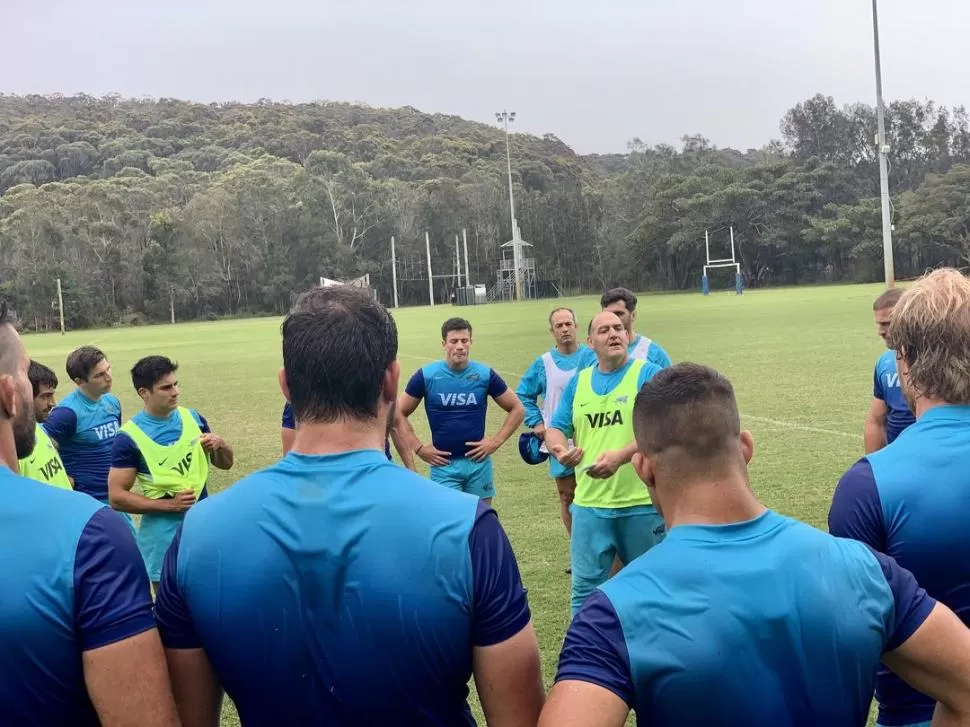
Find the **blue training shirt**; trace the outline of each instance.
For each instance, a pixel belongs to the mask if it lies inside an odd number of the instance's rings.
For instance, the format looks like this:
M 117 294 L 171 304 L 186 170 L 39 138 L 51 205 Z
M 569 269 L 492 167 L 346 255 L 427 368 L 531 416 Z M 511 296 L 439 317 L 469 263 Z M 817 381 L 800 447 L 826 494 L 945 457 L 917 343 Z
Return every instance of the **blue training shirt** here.
M 833 537 L 769 510 L 751 521 L 721 526 L 675 526 L 668 531 L 665 541 L 634 561 L 586 601 L 570 627 L 562 650 L 557 679 L 590 682 L 613 692 L 637 712 L 638 724 L 671 727 L 734 724 L 750 727 L 859 727 L 866 723 L 881 654 L 902 644 L 924 622 L 935 604 L 907 571 L 861 544 Z
M 516 391 L 517 396 L 523 404 L 525 411 L 525 417 L 524 422 L 527 427 L 534 427 L 543 422 L 542 410 L 537 403 L 539 397 L 545 397 L 547 384 L 545 367 L 542 356 L 538 356 L 522 377 Z M 590 349 L 584 345 L 580 345 L 575 353 L 567 355 L 561 353 L 557 348 L 553 347 L 550 352 L 555 365 L 563 371 L 571 371 L 595 364 L 595 355 L 592 363 L 587 363 Z
M 571 379 L 565 390 L 551 422 L 550 426 L 560 431 L 568 438 L 574 436 L 573 421 L 573 404 L 577 388 L 578 376 Z M 595 394 L 602 396 L 607 395 L 618 386 L 629 369 L 635 361 L 631 359 L 618 370 L 607 373 L 600 371 L 598 365 L 594 365 L 591 381 L 591 385 Z M 642 366 L 638 379 L 637 387 L 640 388 L 661 370 L 657 365 L 647 362 Z
M 409 396 L 419 400 L 423 398 L 434 447 L 455 457 L 464 457 L 469 449 L 468 442 L 479 441 L 485 436 L 487 403 L 489 397 L 496 398 L 503 395 L 508 389 L 506 382 L 491 368 L 471 360 L 461 371 L 452 371 L 444 361 L 437 361 L 417 370 L 407 384 L 405 391 Z
M 121 425 L 121 404 L 117 397 L 109 393 L 103 395 L 96 401 L 89 400 L 78 388 L 64 398 L 51 412 L 43 427 L 58 447 L 59 454 L 67 472 L 75 481 L 75 490 L 83 492 L 103 501 L 107 502 L 107 477 L 111 465 L 113 441 Z
M 895 559 L 902 566 L 910 571 L 929 595 L 951 608 L 965 623 L 970 624 L 970 539 L 970 500 L 965 495 L 970 489 L 970 406 L 940 406 L 930 409 L 900 435 L 893 444 L 861 459 L 844 474 L 835 491 L 828 519 L 830 533 L 856 539 Z M 911 688 L 885 668 L 879 674 L 876 695 L 880 703 L 879 721 L 885 725 L 907 725 L 931 720 L 935 702 Z
M 272 466 L 247 477 L 223 493 L 191 508 L 166 558 L 156 608 L 160 632 L 167 648 L 203 648 L 246 725 L 475 725 L 467 704 L 467 684 L 472 672 L 472 647 L 493 645 L 509 639 L 529 623 L 530 611 L 513 552 L 494 511 L 474 496 L 450 490 L 389 462 L 378 451 L 357 451 L 323 457 L 291 453 Z
M 3 575 L 3 590 L 0 600 L 0 706 L 4 725 L 70 725 L 74 727 L 95 727 L 100 724 L 87 693 L 82 666 L 82 652 L 106 646 L 154 628 L 151 593 L 147 574 L 130 528 L 118 514 L 82 493 L 54 488 L 20 477 L 0 465 L 0 488 L 5 493 L 0 511 L 0 571 Z
M 166 417 L 162 419 L 152 416 L 143 410 L 132 416 L 132 421 L 151 439 L 158 444 L 164 446 L 171 445 L 182 436 L 182 423 L 178 411 L 173 411 Z M 150 474 L 143 456 L 135 442 L 124 431 L 120 431 L 113 442 L 111 467 L 122 469 L 134 469 L 144 475 Z M 190 413 L 204 434 L 212 431 L 205 418 L 194 409 L 189 409 Z M 208 493 L 204 486 L 198 500 L 204 499 Z
M 291 404 L 286 402 L 282 413 L 281 422 L 281 428 L 291 430 L 295 430 L 295 418 Z M 385 439 L 385 454 L 388 460 L 392 460 L 391 447 L 389 439 Z
M 877 361 L 874 371 L 874 380 L 873 397 L 885 402 L 888 412 L 886 427 L 886 433 L 887 443 L 892 443 L 900 433 L 915 422 L 915 418 L 901 388 L 897 368 L 896 355 L 894 351 L 888 349 Z

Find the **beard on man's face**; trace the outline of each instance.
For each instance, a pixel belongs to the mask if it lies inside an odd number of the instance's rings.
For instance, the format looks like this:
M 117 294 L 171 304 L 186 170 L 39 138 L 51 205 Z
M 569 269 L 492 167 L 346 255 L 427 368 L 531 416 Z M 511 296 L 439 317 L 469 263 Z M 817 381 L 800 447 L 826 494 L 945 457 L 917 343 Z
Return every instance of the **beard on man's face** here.
M 36 421 L 32 401 L 25 399 L 20 402 L 20 412 L 16 419 L 12 422 L 16 452 L 18 459 L 24 459 L 32 454 L 36 443 Z

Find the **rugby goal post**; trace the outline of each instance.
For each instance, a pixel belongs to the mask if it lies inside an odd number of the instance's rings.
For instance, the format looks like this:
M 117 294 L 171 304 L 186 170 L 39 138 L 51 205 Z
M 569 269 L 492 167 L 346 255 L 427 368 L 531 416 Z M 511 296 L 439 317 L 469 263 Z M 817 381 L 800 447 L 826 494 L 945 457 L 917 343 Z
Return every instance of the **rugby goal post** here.
M 743 291 L 743 280 L 740 269 L 740 264 L 736 261 L 733 225 L 730 229 L 730 234 L 731 254 L 730 258 L 714 259 L 711 258 L 709 232 L 705 230 L 706 263 L 703 267 L 702 280 L 702 294 L 706 296 L 710 294 L 710 287 L 708 274 L 708 270 L 719 268 L 734 268 L 735 272 L 735 290 L 737 295 L 742 295 Z
M 371 287 L 369 273 L 363 275 L 353 279 L 342 281 L 328 278 L 320 276 L 320 287 L 327 287 L 344 285 L 363 289 L 368 291 L 372 298 L 377 299 L 377 292 Z

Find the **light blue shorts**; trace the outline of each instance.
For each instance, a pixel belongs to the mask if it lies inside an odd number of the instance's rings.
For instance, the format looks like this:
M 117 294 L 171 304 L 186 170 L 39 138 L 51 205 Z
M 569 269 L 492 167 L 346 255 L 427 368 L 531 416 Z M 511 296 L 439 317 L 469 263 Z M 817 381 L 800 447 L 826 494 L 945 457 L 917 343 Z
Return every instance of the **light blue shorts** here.
M 444 466 L 432 466 L 430 470 L 430 479 L 449 488 L 472 494 L 484 499 L 491 498 L 495 495 L 493 472 L 493 465 L 490 457 L 480 463 L 464 457 L 452 457 L 450 462 Z
M 574 504 L 569 508 L 572 515 L 571 555 L 572 581 L 571 608 L 574 616 L 585 600 L 601 585 L 608 580 L 614 560 L 617 556 L 625 566 L 662 541 L 666 533 L 663 519 L 652 505 L 644 505 L 615 509 L 582 507 Z
M 927 721 L 928 722 L 913 723 L 904 727 L 931 727 L 931 722 Z M 880 723 L 876 722 L 876 727 L 887 727 Z
M 146 513 L 141 516 L 140 526 L 137 532 L 137 542 L 148 572 L 150 580 L 154 582 L 160 581 L 161 574 L 165 556 L 184 517 L 184 513 Z
M 549 460 L 549 468 L 550 476 L 554 479 L 566 477 L 573 475 L 575 471 L 573 468 L 568 468 L 560 464 L 558 460 L 553 456 L 550 455 Z

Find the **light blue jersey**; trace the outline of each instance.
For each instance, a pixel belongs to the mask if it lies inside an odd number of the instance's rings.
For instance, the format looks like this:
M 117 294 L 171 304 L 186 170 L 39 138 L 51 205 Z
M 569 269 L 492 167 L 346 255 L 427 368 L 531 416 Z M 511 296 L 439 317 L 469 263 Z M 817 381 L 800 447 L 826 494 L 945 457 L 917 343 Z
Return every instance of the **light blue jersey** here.
M 752 520 L 721 526 L 684 525 L 671 528 L 664 542 L 633 562 L 588 599 L 568 630 L 556 681 L 575 680 L 596 684 L 613 692 L 637 712 L 638 724 L 677 727 L 740 725 L 747 727 L 860 727 L 866 723 L 881 657 L 906 641 L 926 619 L 935 604 L 909 572 L 861 544 L 837 538 L 769 510 Z
M 52 410 L 48 419 L 42 426 L 57 446 L 66 470 L 75 482 L 75 490 L 88 494 L 103 502 L 107 503 L 107 478 L 110 467 L 113 442 L 120 428 L 122 412 L 120 402 L 117 397 L 109 393 L 102 395 L 96 402 L 88 398 L 78 389 L 74 389 Z
M 896 361 L 896 355 L 894 351 L 888 349 L 877 361 L 874 372 L 874 385 L 873 392 L 874 398 L 881 400 L 885 403 L 888 413 L 886 424 L 886 434 L 887 444 L 893 442 L 904 430 L 915 422 L 915 418 L 904 395 L 900 384 Z

